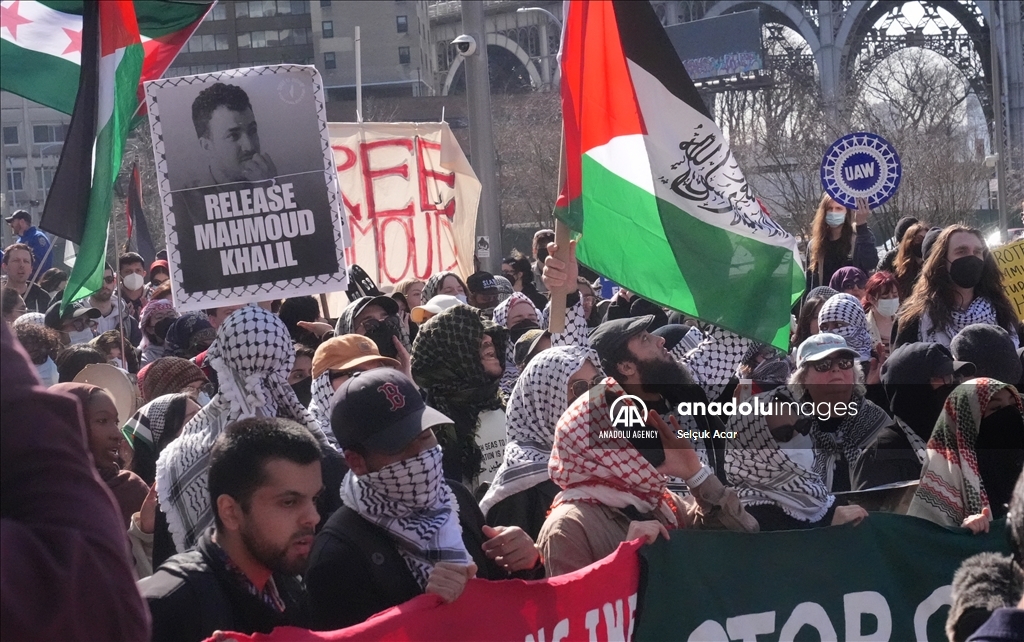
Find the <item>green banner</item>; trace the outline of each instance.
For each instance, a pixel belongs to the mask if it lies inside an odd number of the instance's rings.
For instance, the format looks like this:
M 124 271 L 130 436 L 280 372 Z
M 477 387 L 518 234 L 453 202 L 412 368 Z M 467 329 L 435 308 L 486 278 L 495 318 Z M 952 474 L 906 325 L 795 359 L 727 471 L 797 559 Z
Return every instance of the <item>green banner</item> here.
M 943 640 L 953 574 L 963 560 L 982 551 L 1009 552 L 1003 520 L 993 523 L 989 533 L 973 536 L 965 530 L 944 528 L 923 519 L 875 512 L 857 526 L 750 534 L 717 531 L 673 530 L 670 540 L 641 548 L 646 577 L 637 617 L 636 640 L 773 642 L 779 640 L 890 640 L 894 641 Z

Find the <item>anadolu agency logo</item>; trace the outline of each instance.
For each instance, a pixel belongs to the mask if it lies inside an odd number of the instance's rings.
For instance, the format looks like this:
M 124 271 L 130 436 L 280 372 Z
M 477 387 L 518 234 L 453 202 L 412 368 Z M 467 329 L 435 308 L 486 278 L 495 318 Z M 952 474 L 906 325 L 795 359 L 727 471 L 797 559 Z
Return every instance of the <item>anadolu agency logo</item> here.
M 616 398 L 611 404 L 610 409 L 611 423 L 613 428 L 626 429 L 645 427 L 648 419 L 648 410 L 644 401 L 633 395 L 623 395 Z M 626 403 L 627 399 L 633 403 Z

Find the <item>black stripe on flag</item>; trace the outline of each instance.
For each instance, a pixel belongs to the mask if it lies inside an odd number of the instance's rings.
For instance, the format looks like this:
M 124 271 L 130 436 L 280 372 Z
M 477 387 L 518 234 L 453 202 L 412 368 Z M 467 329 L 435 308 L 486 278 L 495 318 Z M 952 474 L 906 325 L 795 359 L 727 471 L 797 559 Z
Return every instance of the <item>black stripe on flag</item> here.
M 92 183 L 92 158 L 96 135 L 99 82 L 98 66 L 100 54 L 99 47 L 99 10 L 97 2 L 83 2 L 83 17 L 81 73 L 77 96 L 61 155 L 39 224 L 40 228 L 78 244 L 82 242 L 89 205 L 89 199 Z
M 133 224 L 136 236 L 136 243 L 139 253 L 145 260 L 147 267 L 155 258 L 155 250 L 148 226 L 143 205 L 141 176 L 136 162 L 133 166 L 130 178 L 126 211 Z
M 657 16 L 651 3 L 620 0 L 614 0 L 613 4 L 622 48 L 626 58 L 644 69 L 658 80 L 671 93 L 709 119 L 714 121 L 703 100 L 694 85 L 660 21 Z

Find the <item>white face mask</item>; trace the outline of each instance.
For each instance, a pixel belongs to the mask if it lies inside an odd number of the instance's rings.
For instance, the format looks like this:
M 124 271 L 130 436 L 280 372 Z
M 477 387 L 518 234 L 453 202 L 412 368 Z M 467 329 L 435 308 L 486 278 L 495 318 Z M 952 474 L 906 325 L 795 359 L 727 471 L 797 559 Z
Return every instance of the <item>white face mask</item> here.
M 111 359 L 110 358 L 109 363 L 120 369 L 125 370 L 125 367 L 121 359 L 117 357 L 115 357 Z
M 809 435 L 804 435 L 798 432 L 794 432 L 794 436 L 788 442 L 779 442 L 779 447 L 795 464 L 808 471 L 812 471 L 814 462 L 813 442 Z
M 846 213 L 832 212 L 828 212 L 825 216 L 825 220 L 827 225 L 831 227 L 837 227 L 842 226 L 846 219 Z
M 896 314 L 899 307 L 900 302 L 899 298 L 888 298 L 886 299 L 879 299 L 876 304 L 875 307 L 879 314 L 886 317 L 890 317 Z
M 74 331 L 68 332 L 68 334 L 70 341 L 69 345 L 84 344 L 92 340 L 95 336 L 91 329 L 87 328 L 81 331 Z
M 142 288 L 144 284 L 144 278 L 140 275 L 136 273 L 132 273 L 122 278 L 122 283 L 126 291 L 134 291 Z
M 59 379 L 59 375 L 57 367 L 55 363 L 51 358 L 47 357 L 46 361 L 42 364 L 35 366 L 44 387 L 49 387 L 58 383 Z
M 200 406 L 204 406 L 208 404 L 211 400 L 211 399 L 207 393 L 202 390 L 198 395 L 196 401 Z
M 459 294 L 455 295 L 456 300 L 457 299 L 463 304 L 467 304 L 467 298 L 465 294 Z

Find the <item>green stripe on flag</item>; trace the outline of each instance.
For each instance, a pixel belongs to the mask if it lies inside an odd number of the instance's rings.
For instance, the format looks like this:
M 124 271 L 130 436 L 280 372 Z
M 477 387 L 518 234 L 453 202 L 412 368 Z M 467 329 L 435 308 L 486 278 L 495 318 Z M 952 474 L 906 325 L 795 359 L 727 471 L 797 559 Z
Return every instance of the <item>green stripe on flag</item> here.
M 115 71 L 114 83 L 115 101 L 110 119 L 102 124 L 96 140 L 94 175 L 82 243 L 63 298 L 63 306 L 84 298 L 101 289 L 105 262 L 107 233 L 112 204 L 113 186 L 120 169 L 124 145 L 128 131 L 128 127 L 137 104 L 135 92 L 141 73 L 144 53 L 141 44 L 134 44 L 124 49 L 123 55 Z
M 702 319 L 736 333 L 789 350 L 789 325 L 779 326 L 779 319 L 789 319 L 790 310 L 802 291 L 803 279 L 789 249 L 770 245 L 704 222 L 622 178 L 588 155 L 583 155 L 582 167 L 584 189 L 582 206 L 586 213 L 577 252 L 580 261 L 602 274 L 630 276 L 623 286 L 657 303 Z
M 3 89 L 20 96 L 25 96 L 36 102 L 67 114 L 72 112 L 76 96 L 75 91 L 69 91 L 68 87 L 77 87 L 81 70 L 79 65 L 62 58 L 20 47 L 5 39 L 0 39 L 0 54 L 5 72 L 3 80 Z M 32 74 L 10 73 L 6 71 L 19 69 L 32 69 Z

